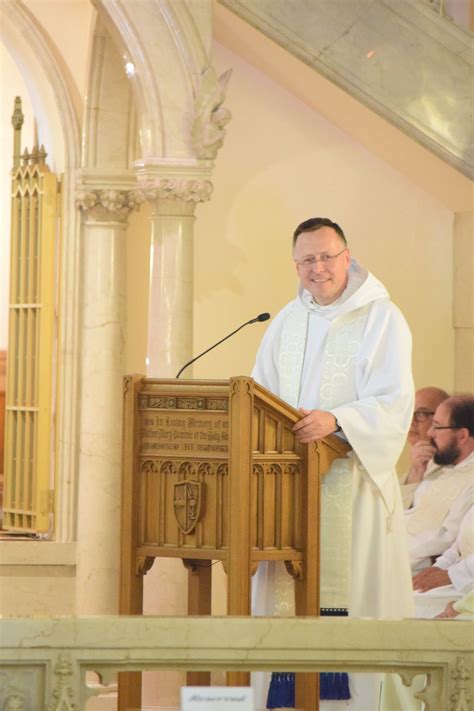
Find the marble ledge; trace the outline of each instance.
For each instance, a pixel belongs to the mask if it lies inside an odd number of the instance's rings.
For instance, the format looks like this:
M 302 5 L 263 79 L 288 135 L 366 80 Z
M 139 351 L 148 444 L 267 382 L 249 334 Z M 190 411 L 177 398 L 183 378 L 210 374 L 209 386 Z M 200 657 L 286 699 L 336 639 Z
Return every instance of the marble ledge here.
M 442 664 L 446 654 L 465 654 L 472 660 L 472 639 L 473 625 L 471 621 L 396 620 L 289 618 L 221 617 L 113 616 L 77 617 L 0 618 L 0 628 L 4 649 L 43 647 L 46 639 L 49 647 L 73 649 L 101 650 L 102 655 L 108 648 L 116 653 L 121 649 L 127 657 L 166 659 L 189 664 L 201 657 L 218 666 L 223 659 L 251 663 L 259 658 L 280 659 L 292 666 L 321 661 L 330 652 L 350 662 L 355 649 L 368 659 L 379 656 L 392 661 L 404 659 L 417 663 Z
M 25 565 L 56 566 L 76 566 L 76 542 L 63 543 L 51 541 L 41 541 L 33 540 L 29 541 L 21 540 L 16 540 L 12 537 L 11 539 L 4 539 L 0 540 L 0 566 L 21 566 Z

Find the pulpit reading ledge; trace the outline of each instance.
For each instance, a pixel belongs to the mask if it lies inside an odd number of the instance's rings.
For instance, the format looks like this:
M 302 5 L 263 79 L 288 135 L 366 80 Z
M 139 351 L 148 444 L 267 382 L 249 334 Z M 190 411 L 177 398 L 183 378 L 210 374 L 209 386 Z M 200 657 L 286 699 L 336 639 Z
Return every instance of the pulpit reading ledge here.
M 299 444 L 291 429 L 301 416 L 297 411 L 248 377 L 234 377 L 227 381 L 169 380 L 147 379 L 141 375 L 125 376 L 124 390 L 120 614 L 141 614 L 143 610 L 143 577 L 158 556 L 181 558 L 188 571 L 188 615 L 211 615 L 211 561 L 222 561 L 227 574 L 227 611 L 229 615 L 250 615 L 251 576 L 262 560 L 282 561 L 295 581 L 296 614 L 317 616 L 319 612 L 319 501 L 320 479 L 335 458 L 345 456 L 349 447 L 336 436 L 308 445 Z M 119 708 L 123 711 L 140 708 L 140 673 L 119 674 Z M 297 674 L 295 703 L 299 709 L 317 709 L 318 683 L 316 674 Z M 250 681 L 248 672 L 228 671 L 228 685 L 246 685 Z M 209 684 L 209 675 L 205 671 L 188 674 L 188 684 Z

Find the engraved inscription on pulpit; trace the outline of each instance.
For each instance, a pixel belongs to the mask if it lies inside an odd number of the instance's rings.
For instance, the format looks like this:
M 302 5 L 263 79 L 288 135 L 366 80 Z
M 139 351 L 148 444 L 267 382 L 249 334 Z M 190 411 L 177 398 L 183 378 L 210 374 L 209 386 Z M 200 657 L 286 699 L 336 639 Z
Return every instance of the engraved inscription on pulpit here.
M 145 391 L 138 396 L 139 425 L 139 439 L 140 497 L 142 501 L 140 528 L 140 545 L 147 549 L 156 548 L 185 549 L 190 547 L 205 548 L 224 548 L 228 529 L 224 514 L 228 489 L 229 416 L 228 398 L 204 394 L 197 396 L 186 394 L 181 396 Z
M 190 455 L 202 456 L 207 458 L 213 454 L 224 456 L 228 451 L 229 429 L 229 422 L 227 413 L 217 411 L 193 413 L 188 411 L 174 410 L 161 413 L 156 411 L 144 410 L 141 414 L 141 453 L 151 455 L 155 454 L 169 456 L 178 453 L 189 452 Z

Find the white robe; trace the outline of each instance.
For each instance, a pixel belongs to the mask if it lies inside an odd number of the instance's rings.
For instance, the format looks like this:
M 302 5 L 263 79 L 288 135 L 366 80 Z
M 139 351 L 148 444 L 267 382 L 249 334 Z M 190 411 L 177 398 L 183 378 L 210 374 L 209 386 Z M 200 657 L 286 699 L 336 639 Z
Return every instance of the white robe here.
M 423 592 L 414 592 L 414 597 L 416 617 L 422 619 L 433 619 L 444 610 L 449 602 L 453 602 L 456 609 L 461 613 L 456 619 L 471 619 L 473 614 L 474 589 L 474 506 L 471 506 L 461 522 L 456 540 L 450 548 L 436 560 L 435 566 L 447 571 L 452 583 Z M 426 681 L 424 676 L 416 677 L 411 688 L 403 686 L 400 678 L 396 675 L 387 675 L 384 681 L 382 693 L 382 703 L 384 709 L 397 708 L 401 701 L 403 711 L 421 711 L 423 705 L 415 699 L 414 694 L 424 688 Z
M 254 379 L 280 397 L 282 388 L 281 355 L 281 336 L 287 318 L 292 318 L 296 309 L 306 308 L 308 315 L 301 375 L 296 372 L 298 400 L 289 404 L 310 409 L 318 409 L 328 335 L 341 317 L 367 306 L 366 322 L 360 343 L 352 353 L 350 341 L 346 350 L 333 354 L 344 371 L 346 360 L 351 359 L 355 382 L 351 384 L 357 394 L 356 398 L 328 409 L 335 415 L 356 456 L 356 463 L 352 484 L 352 540 L 349 609 L 350 615 L 357 617 L 394 618 L 413 616 L 410 570 L 402 504 L 395 466 L 405 441 L 413 411 L 413 384 L 411 372 L 411 335 L 403 317 L 380 282 L 352 260 L 347 289 L 336 302 L 328 306 L 314 304 L 309 293 L 301 288 L 297 301 L 289 304 L 274 318 L 261 343 L 253 373 Z M 254 612 L 272 614 L 273 609 L 270 597 L 275 594 L 275 587 L 269 584 L 273 563 L 259 565 L 254 582 Z M 346 702 L 328 702 L 330 709 L 346 708 Z
M 474 502 L 474 452 L 455 466 L 437 466 L 431 461 L 421 483 L 413 485 L 402 485 L 402 496 L 406 508 L 405 513 L 412 569 L 414 573 L 431 565 L 431 557 L 440 555 L 452 545 L 458 534 L 462 520 Z
M 471 505 L 461 522 L 455 542 L 436 561 L 434 566 L 447 571 L 452 583 L 435 588 L 423 593 L 415 593 L 414 597 L 417 617 L 424 618 L 432 618 L 443 611 L 449 601 L 459 601 L 474 589 L 474 505 Z

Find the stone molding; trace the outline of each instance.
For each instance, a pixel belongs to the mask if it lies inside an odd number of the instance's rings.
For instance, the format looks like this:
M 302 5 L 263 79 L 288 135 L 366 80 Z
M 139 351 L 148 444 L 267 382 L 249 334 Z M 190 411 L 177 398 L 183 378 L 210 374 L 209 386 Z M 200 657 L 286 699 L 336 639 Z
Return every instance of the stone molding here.
M 473 694 L 472 621 L 402 620 L 359 620 L 355 619 L 234 617 L 138 617 L 116 616 L 41 618 L 4 618 L 0 620 L 1 649 L 0 658 L 5 670 L 0 681 L 0 704 L 11 694 L 25 700 L 27 709 L 46 709 L 50 711 L 76 711 L 83 708 L 92 691 L 84 682 L 84 670 L 92 670 L 99 674 L 103 685 L 110 683 L 113 672 L 175 668 L 193 672 L 197 664 L 208 670 L 235 669 L 247 671 L 273 667 L 308 673 L 316 671 L 343 670 L 350 672 L 398 673 L 409 687 L 415 675 L 428 674 L 427 687 L 416 696 L 424 701 L 427 711 L 465 711 Z M 105 688 L 96 687 L 92 693 L 98 695 Z M 143 562 L 143 573 L 151 561 Z
M 104 190 L 79 190 L 76 195 L 76 206 L 79 211 L 98 221 L 110 221 L 125 222 L 132 210 L 138 207 L 141 200 L 139 193 L 134 190 L 102 189 Z
M 213 186 L 210 180 L 201 178 L 193 178 L 155 177 L 155 178 L 139 182 L 138 193 L 141 199 L 153 202 L 161 200 L 167 200 L 182 201 L 186 203 L 195 203 L 204 202 L 210 199 L 213 190 Z

